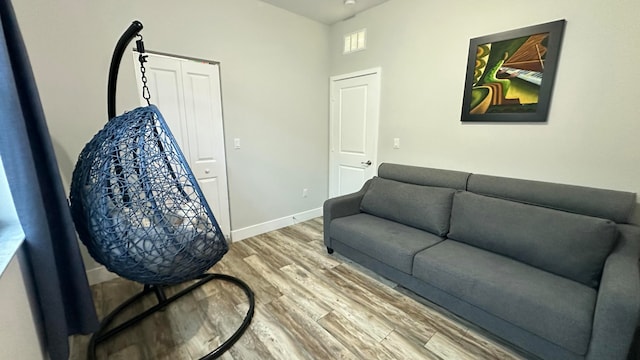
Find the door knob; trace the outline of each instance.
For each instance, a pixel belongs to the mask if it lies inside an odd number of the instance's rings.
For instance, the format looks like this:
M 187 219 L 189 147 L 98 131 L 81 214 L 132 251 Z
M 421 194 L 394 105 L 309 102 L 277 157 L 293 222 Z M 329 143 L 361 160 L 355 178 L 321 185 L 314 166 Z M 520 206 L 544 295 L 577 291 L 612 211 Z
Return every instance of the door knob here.
M 366 162 L 361 162 L 362 165 L 365 165 L 369 166 L 373 163 L 369 160 Z

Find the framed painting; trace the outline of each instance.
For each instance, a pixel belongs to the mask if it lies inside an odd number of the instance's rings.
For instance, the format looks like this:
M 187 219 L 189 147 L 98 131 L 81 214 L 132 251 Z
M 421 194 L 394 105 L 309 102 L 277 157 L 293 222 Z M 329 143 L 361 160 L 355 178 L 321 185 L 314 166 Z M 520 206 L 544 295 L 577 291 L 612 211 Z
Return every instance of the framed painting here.
M 551 95 L 556 71 L 560 47 L 566 20 L 556 21 L 471 39 L 469 49 L 461 121 L 468 122 L 542 122 L 547 120 Z

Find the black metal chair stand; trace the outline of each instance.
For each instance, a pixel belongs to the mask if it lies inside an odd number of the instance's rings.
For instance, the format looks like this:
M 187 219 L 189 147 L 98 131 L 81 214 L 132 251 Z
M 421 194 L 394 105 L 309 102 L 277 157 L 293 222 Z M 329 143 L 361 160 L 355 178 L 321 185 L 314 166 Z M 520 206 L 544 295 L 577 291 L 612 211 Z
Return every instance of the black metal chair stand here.
M 246 283 L 239 279 L 228 275 L 206 273 L 199 276 L 197 282 L 172 296 L 167 298 L 162 287 L 153 285 L 146 285 L 142 291 L 127 300 L 109 314 L 102 320 L 99 330 L 94 333 L 89 343 L 87 357 L 88 360 L 96 360 L 96 346 L 119 334 L 140 322 L 156 312 L 162 310 L 170 304 L 212 280 L 220 280 L 229 282 L 235 284 L 243 290 L 247 297 L 249 304 L 248 310 L 239 328 L 226 340 L 219 346 L 204 356 L 199 360 L 208 360 L 217 358 L 230 348 L 239 339 L 250 324 L 254 313 L 255 301 L 253 292 Z M 141 300 L 147 295 L 154 293 L 159 303 L 137 315 L 125 321 L 112 329 L 106 330 L 115 319 L 120 314 L 130 306 Z

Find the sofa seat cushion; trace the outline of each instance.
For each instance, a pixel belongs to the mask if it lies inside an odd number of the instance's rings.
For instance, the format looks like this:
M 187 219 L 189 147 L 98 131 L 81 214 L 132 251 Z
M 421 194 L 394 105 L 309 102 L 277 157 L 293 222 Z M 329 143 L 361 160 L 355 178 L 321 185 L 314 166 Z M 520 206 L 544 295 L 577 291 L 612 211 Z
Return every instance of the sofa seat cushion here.
M 512 259 L 452 240 L 446 240 L 417 254 L 414 260 L 413 276 L 482 310 L 538 336 L 580 355 L 586 354 L 591 334 L 591 327 L 597 292 L 590 287 L 519 262 Z
M 361 202 L 361 211 L 367 213 L 401 223 L 409 226 L 428 231 L 439 236 L 443 236 L 449 231 L 449 222 L 453 196 L 456 190 L 448 188 L 434 187 L 411 184 L 376 177 L 372 179 L 370 185 Z
M 577 281 L 594 288 L 598 285 L 606 258 L 613 248 L 618 236 L 618 231 L 614 223 L 608 220 L 576 214 L 474 194 L 469 192 L 458 192 L 454 196 L 451 218 L 451 228 L 447 238 L 459 241 L 512 258 L 546 271 Z
M 413 259 L 415 254 L 443 240 L 430 233 L 381 218 L 362 213 L 360 214 L 334 219 L 330 225 L 330 238 L 337 240 L 375 259 L 410 275 L 413 265 Z

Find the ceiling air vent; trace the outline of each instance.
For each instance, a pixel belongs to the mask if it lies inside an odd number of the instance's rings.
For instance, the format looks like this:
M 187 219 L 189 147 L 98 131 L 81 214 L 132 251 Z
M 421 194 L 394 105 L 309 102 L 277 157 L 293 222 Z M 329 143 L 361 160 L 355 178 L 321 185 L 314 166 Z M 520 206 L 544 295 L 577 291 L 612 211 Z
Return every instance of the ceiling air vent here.
M 343 54 L 348 54 L 353 52 L 360 51 L 366 49 L 366 29 L 363 29 L 344 35 L 344 47 Z

